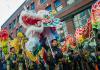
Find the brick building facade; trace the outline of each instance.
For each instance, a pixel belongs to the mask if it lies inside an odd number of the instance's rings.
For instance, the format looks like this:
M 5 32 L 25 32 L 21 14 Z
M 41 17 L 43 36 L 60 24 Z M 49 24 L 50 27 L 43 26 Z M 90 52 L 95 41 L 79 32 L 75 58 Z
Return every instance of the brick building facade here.
M 66 27 L 67 33 L 73 34 L 74 33 L 76 28 L 78 27 L 82 27 L 87 21 L 88 17 L 89 19 L 91 6 L 95 1 L 93 0 L 76 0 L 78 1 L 74 0 L 28 0 L 30 1 L 25 1 L 9 19 L 3 24 L 1 28 L 3 29 L 7 29 L 9 31 L 10 35 L 11 38 L 16 37 L 17 32 L 23 32 L 24 34 L 25 30 L 18 22 L 20 20 L 18 19 L 21 11 L 23 10 L 23 6 L 26 5 L 28 9 L 35 10 L 35 11 L 44 10 L 53 11 L 51 10 L 56 10 L 57 12 L 55 15 L 55 17 L 62 18 L 60 19 L 66 23 Z

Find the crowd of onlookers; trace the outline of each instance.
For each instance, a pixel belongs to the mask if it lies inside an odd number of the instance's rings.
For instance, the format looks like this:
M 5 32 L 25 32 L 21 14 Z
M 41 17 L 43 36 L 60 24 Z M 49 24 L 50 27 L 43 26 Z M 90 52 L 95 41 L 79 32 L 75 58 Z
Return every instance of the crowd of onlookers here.
M 43 58 L 40 57 L 39 59 L 39 63 L 31 61 L 31 60 L 27 58 L 24 52 L 25 51 L 21 49 L 20 48 L 19 53 L 16 54 L 15 49 L 14 47 L 11 47 L 8 55 L 5 56 L 2 50 L 2 48 L 0 48 L 0 70 L 99 70 L 100 68 L 100 36 L 99 38 L 100 34 L 99 33 L 97 38 L 96 39 L 97 44 L 95 49 L 94 47 L 95 50 L 90 52 L 89 50 L 84 49 L 84 50 L 80 48 L 80 49 L 76 51 L 70 48 L 66 51 L 68 52 L 61 52 L 63 51 L 59 48 L 58 43 L 56 39 L 54 39 L 51 41 L 51 45 L 52 51 L 50 48 L 46 49 L 46 53 L 45 56 L 46 60 L 44 62 Z

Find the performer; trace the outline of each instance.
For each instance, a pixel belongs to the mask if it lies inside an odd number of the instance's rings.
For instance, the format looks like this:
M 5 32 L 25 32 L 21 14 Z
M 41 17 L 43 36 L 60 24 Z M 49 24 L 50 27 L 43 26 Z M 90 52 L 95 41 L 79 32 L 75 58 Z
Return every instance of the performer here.
M 55 70 L 55 68 L 59 69 L 57 68 L 59 68 L 59 63 L 61 60 L 63 56 L 62 51 L 58 48 L 58 44 L 56 39 L 53 39 L 51 42 L 52 49 L 54 53 L 52 57 L 52 55 L 50 51 L 49 52 L 47 62 L 49 65 L 49 70 Z M 56 65 L 57 67 L 55 67 Z
M 22 70 L 26 69 L 25 63 L 24 54 L 22 49 L 20 49 L 18 55 L 18 65 L 19 69 L 17 70 Z
M 15 53 L 15 49 L 16 48 L 12 47 L 11 46 L 9 54 L 6 56 L 7 64 L 10 65 L 9 69 L 7 70 L 17 70 L 17 54 Z
M 5 56 L 2 50 L 2 47 L 0 47 L 0 70 L 6 70 L 6 65 Z

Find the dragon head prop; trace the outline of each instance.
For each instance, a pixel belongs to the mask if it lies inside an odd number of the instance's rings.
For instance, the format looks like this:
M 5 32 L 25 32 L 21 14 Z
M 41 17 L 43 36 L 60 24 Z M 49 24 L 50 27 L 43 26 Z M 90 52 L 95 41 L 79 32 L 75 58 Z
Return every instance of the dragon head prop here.
M 49 22 L 48 17 L 49 19 L 49 12 L 45 10 L 41 10 L 37 12 L 36 12 L 32 10 L 28 10 L 25 8 L 21 13 L 19 18 L 19 22 L 24 28 L 28 28 L 26 27 L 34 25 L 35 27 L 35 25 L 38 26 L 42 23 L 40 22 Z

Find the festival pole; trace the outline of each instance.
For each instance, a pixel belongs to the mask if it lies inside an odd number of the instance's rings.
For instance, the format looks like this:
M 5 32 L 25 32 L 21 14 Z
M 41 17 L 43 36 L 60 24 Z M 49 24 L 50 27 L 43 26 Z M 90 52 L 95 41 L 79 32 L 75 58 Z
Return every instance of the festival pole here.
M 20 63 L 19 61 L 18 66 L 18 70 L 23 70 L 23 63 Z M 20 41 L 23 51 L 24 49 L 23 48 L 22 39 L 21 37 Z
M 55 56 L 50 44 L 50 42 L 48 38 L 47 36 L 47 38 L 48 44 L 50 48 L 53 58 L 55 58 Z

